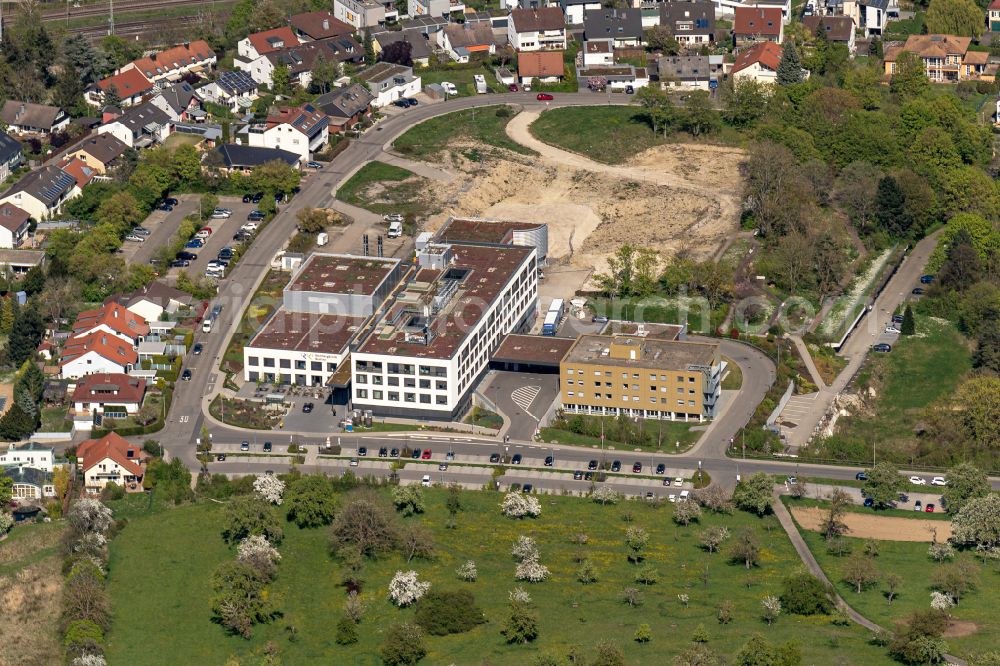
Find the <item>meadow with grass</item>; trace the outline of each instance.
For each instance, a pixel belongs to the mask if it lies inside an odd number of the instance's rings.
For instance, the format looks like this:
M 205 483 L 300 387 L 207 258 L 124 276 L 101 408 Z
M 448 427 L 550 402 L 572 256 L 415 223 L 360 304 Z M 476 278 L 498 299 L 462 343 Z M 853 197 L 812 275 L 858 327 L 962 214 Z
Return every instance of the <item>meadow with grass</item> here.
M 509 105 L 498 105 L 459 111 L 431 118 L 410 129 L 394 141 L 393 148 L 400 153 L 416 159 L 439 161 L 443 150 L 450 144 L 470 143 L 476 146 L 473 150 L 479 151 L 486 145 L 525 155 L 536 155 L 534 151 L 510 139 L 506 133 L 506 126 L 517 111 Z
M 399 609 L 387 599 L 388 584 L 397 571 L 412 570 L 435 591 L 469 591 L 486 621 L 461 634 L 424 637 L 427 664 L 530 664 L 539 656 L 593 655 L 596 642 L 609 640 L 623 650 L 627 664 L 662 663 L 688 649 L 697 631 L 712 650 L 729 658 L 756 632 L 775 645 L 794 640 L 805 663 L 888 664 L 883 650 L 869 644 L 866 631 L 825 616 L 782 615 L 770 626 L 762 620 L 761 598 L 780 593 L 783 579 L 802 565 L 774 516 L 706 513 L 685 528 L 671 520 L 677 505 L 630 502 L 602 505 L 588 499 L 539 495 L 541 516 L 517 520 L 500 515 L 501 494 L 482 491 L 459 492 L 460 507 L 452 518 L 447 488 L 424 489 L 425 511 L 408 517 L 392 516 L 405 529 L 420 525 L 433 543 L 433 557 L 408 559 L 397 549 L 365 561 L 359 573 L 363 616 L 357 627 L 357 643 L 337 645 L 335 627 L 345 614 L 344 564 L 331 555 L 329 527 L 301 528 L 284 520 L 285 506 L 272 507 L 284 530 L 276 576 L 266 593 L 281 613 L 269 622 L 255 625 L 249 640 L 232 634 L 211 620 L 212 571 L 235 556 L 221 537 L 229 499 L 170 507 L 127 498 L 127 504 L 112 504 L 129 525 L 111 543 L 109 588 L 115 613 L 107 650 L 110 663 L 222 663 L 234 656 L 242 663 L 257 663 L 266 650 L 276 651 L 283 663 L 380 664 L 379 648 L 398 623 L 415 621 L 421 603 Z M 518 586 L 528 592 L 539 621 L 537 639 L 510 645 L 500 633 L 509 610 L 509 594 Z M 533 538 L 549 576 L 539 583 L 517 582 L 511 547 L 522 535 Z M 746 530 L 759 545 L 758 564 L 749 568 L 729 557 L 729 548 Z M 639 527 L 649 535 L 638 563 L 629 562 L 625 531 Z M 699 545 L 703 530 L 724 527 L 732 535 L 714 554 Z M 474 583 L 460 579 L 456 571 L 471 559 L 478 571 Z M 349 504 L 354 491 L 337 490 L 337 512 Z M 648 643 L 634 640 L 641 624 L 649 624 Z M 388 504 L 390 489 L 373 490 Z M 720 608 L 729 608 L 729 621 L 720 623 Z M 634 606 L 623 601 L 629 587 Z

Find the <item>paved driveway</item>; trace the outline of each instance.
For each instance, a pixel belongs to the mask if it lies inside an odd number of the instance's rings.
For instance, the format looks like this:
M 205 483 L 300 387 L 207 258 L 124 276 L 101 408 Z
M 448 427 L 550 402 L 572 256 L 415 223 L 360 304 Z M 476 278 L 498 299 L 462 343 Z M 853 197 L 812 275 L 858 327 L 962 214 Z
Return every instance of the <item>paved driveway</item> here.
M 479 390 L 489 400 L 496 404 L 501 414 L 511 420 L 507 434 L 512 440 L 530 441 L 539 425 L 539 421 L 559 396 L 559 379 L 557 374 L 532 374 L 501 371 L 490 371 Z

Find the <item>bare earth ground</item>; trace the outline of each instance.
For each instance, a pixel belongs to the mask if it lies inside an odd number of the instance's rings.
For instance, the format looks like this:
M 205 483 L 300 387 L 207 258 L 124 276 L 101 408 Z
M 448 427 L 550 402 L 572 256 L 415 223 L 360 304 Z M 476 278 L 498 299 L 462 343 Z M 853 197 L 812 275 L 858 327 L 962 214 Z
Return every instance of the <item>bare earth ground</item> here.
M 0 577 L 0 604 L 3 620 L 0 624 L 0 666 L 45 666 L 62 663 L 62 655 L 56 633 L 56 624 L 59 616 L 62 581 L 59 558 L 50 557 L 9 575 Z
M 849 529 L 847 536 L 851 537 L 895 541 L 932 542 L 933 538 L 932 530 L 936 530 L 936 537 L 939 542 L 946 541 L 952 534 L 951 523 L 946 521 L 914 519 L 860 514 L 856 513 L 846 513 L 842 519 Z M 811 531 L 821 531 L 821 525 L 828 512 L 819 507 L 791 507 L 791 511 L 795 519 L 802 527 Z
M 527 130 L 538 114 L 522 112 L 507 125 L 509 137 L 540 152 L 540 157 L 528 157 L 497 150 L 488 152 L 483 162 L 471 163 L 454 149 L 445 156 L 446 168 L 462 176 L 449 183 L 432 182 L 430 195 L 441 210 L 426 221 L 425 228 L 434 232 L 450 216 L 474 216 L 545 222 L 549 225 L 549 261 L 567 267 L 606 271 L 608 257 L 624 243 L 655 249 L 668 256 L 683 250 L 699 258 L 709 257 L 737 228 L 740 150 L 726 147 L 677 144 L 653 148 L 635 157 L 629 164 L 618 166 L 603 164 L 538 141 Z

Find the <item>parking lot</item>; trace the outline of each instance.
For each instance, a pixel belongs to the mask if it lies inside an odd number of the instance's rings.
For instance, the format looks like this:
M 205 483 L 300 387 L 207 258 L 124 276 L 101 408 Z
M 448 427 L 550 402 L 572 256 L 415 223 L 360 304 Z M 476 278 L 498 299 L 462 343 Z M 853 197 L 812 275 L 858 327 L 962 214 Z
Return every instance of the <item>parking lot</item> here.
M 216 258 L 220 250 L 226 246 L 235 247 L 236 243 L 233 239 L 233 235 L 238 232 L 241 226 L 246 223 L 248 214 L 258 206 L 252 203 L 243 203 L 241 197 L 228 196 L 220 198 L 219 206 L 234 211 L 229 219 L 210 219 L 204 223 L 202 228 L 206 227 L 211 228 L 213 233 L 208 237 L 204 246 L 200 248 L 190 248 L 185 250 L 197 254 L 198 258 L 186 269 L 193 278 L 203 276 L 208 262 Z M 171 273 L 175 276 L 180 269 L 171 269 Z
M 142 243 L 127 241 L 123 242 L 122 253 L 128 263 L 148 263 L 160 248 L 167 244 L 176 231 L 184 217 L 192 213 L 198 213 L 199 201 L 197 195 L 181 195 L 176 197 L 180 203 L 172 211 L 167 212 L 154 209 L 143 222 L 142 226 L 151 232 Z M 161 266 L 161 274 L 167 268 Z

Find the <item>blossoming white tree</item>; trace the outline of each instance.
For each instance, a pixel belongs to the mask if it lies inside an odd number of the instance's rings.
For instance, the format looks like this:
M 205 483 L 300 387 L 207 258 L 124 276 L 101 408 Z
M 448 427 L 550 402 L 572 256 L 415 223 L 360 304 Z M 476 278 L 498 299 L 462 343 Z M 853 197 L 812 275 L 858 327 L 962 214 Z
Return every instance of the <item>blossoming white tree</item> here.
M 101 655 L 90 653 L 86 653 L 75 658 L 72 662 L 72 666 L 106 666 L 106 659 Z
M 549 574 L 548 568 L 541 564 L 535 556 L 521 561 L 517 566 L 515 570 L 515 579 L 531 582 L 542 582 Z
M 68 519 L 71 526 L 80 534 L 89 532 L 103 534 L 109 530 L 113 522 L 112 511 L 96 499 L 87 498 L 75 502 L 69 512 Z
M 240 542 L 237 549 L 237 558 L 242 562 L 249 564 L 257 570 L 268 575 L 272 573 L 275 565 L 281 558 L 280 554 L 263 535 L 251 535 Z
M 280 505 L 282 502 L 282 497 L 285 490 L 285 483 L 273 475 L 260 475 L 255 480 L 253 485 L 255 494 L 261 499 L 271 504 Z
M 522 535 L 518 539 L 513 545 L 511 551 L 512 555 L 520 561 L 528 559 L 539 559 L 539 552 L 535 540 L 530 537 Z
M 600 486 L 594 490 L 591 496 L 594 501 L 603 505 L 612 504 L 612 505 L 617 503 L 621 497 L 619 493 L 611 487 L 607 486 Z
M 533 601 L 529 593 L 521 587 L 515 587 L 514 589 L 509 591 L 509 598 L 511 602 L 529 604 Z
M 955 605 L 952 597 L 942 592 L 935 591 L 931 593 L 931 608 L 941 611 L 946 612 L 952 608 Z
M 478 574 L 476 564 L 473 560 L 469 560 L 459 567 L 456 571 L 456 573 L 460 579 L 469 582 L 475 582 Z
M 411 570 L 405 572 L 401 571 L 397 571 L 389 585 L 389 596 L 392 602 L 401 608 L 410 605 L 420 599 L 427 591 L 430 587 L 431 583 L 419 581 L 417 572 Z
M 504 498 L 500 506 L 504 516 L 515 518 L 522 518 L 526 516 L 535 517 L 539 516 L 541 512 L 541 508 L 538 500 L 531 496 L 515 492 L 510 492 Z
M 763 616 L 768 625 L 773 623 L 781 613 L 782 609 L 781 603 L 779 597 L 768 595 L 763 598 L 761 602 L 763 609 Z

